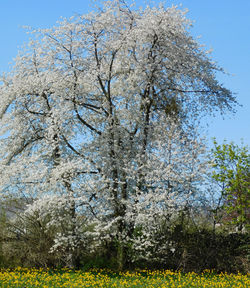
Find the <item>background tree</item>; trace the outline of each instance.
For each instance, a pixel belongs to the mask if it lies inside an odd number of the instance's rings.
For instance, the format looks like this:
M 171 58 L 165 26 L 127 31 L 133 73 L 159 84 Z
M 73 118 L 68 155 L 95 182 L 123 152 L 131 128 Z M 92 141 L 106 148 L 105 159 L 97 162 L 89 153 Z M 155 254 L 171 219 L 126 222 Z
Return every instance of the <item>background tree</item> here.
M 214 140 L 214 148 L 212 149 L 213 157 L 213 179 L 220 185 L 223 207 L 228 213 L 227 221 L 232 224 L 236 224 L 239 230 L 241 231 L 245 225 L 249 225 L 249 219 L 250 213 L 249 209 L 250 183 L 250 158 L 248 146 L 243 146 L 241 147 L 233 143 L 228 144 L 224 142 L 221 146 Z
M 171 215 L 177 212 L 195 192 L 204 171 L 202 159 L 204 148 L 196 130 L 196 120 L 209 112 L 231 110 L 236 103 L 234 96 L 216 80 L 215 73 L 223 70 L 214 64 L 203 49 L 189 34 L 190 21 L 186 19 L 185 13 L 175 7 L 167 8 L 163 6 L 134 10 L 122 0 L 104 2 L 97 11 L 63 20 L 59 25 L 49 29 L 35 31 L 36 36 L 18 56 L 12 72 L 1 79 L 1 133 L 7 137 L 1 140 L 1 192 L 18 198 L 41 199 L 47 194 L 66 197 L 70 210 L 71 236 L 77 236 L 77 219 L 80 212 L 90 224 L 95 222 L 100 238 L 116 242 L 116 257 L 121 269 L 124 262 L 126 241 L 133 238 L 136 226 L 152 224 L 159 215 Z M 71 249 L 67 256 L 70 267 L 77 264 L 77 249 Z M 61 237 L 68 237 L 68 231 Z

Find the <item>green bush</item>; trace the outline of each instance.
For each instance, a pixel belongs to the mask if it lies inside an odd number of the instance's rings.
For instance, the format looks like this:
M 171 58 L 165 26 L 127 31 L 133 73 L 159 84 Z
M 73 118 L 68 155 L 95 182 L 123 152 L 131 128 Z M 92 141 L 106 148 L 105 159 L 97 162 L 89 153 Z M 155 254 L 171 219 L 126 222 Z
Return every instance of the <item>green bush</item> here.
M 156 235 L 158 238 L 158 247 L 163 247 L 165 243 L 171 243 L 171 247 L 174 247 L 174 251 L 170 249 L 163 251 L 154 247 L 156 255 L 155 260 L 144 263 L 144 266 L 148 268 L 155 269 L 163 268 L 177 270 L 182 270 L 185 272 L 195 271 L 196 272 L 201 272 L 206 269 L 214 270 L 217 272 L 223 272 L 236 273 L 239 271 L 243 273 L 249 272 L 249 234 L 234 233 L 230 234 L 222 231 L 218 233 L 208 229 L 202 229 L 199 231 L 195 229 L 191 229 L 177 224 L 176 226 L 165 231 L 165 235 Z
M 154 246 L 145 249 L 145 255 L 148 251 L 153 256 L 142 260 L 134 261 L 133 253 L 137 253 L 129 243 L 124 246 L 124 269 L 146 268 L 153 269 L 166 269 L 200 272 L 206 269 L 215 270 L 216 272 L 243 273 L 249 272 L 249 234 L 235 233 L 231 233 L 221 230 L 217 232 L 207 227 L 195 227 L 184 221 L 178 221 L 174 223 L 163 223 L 153 237 Z M 35 219 L 29 219 L 30 222 L 25 224 L 26 232 L 24 235 L 15 235 L 13 227 L 9 226 L 3 214 L 0 219 L 0 267 L 14 267 L 20 265 L 28 267 L 32 266 L 41 267 L 56 267 L 65 265 L 62 258 L 59 254 L 54 254 L 48 253 L 53 241 L 53 231 L 45 231 Z M 102 241 L 96 250 L 89 250 L 84 247 L 79 251 L 80 267 L 85 270 L 92 268 L 102 268 L 117 269 L 117 243 L 114 239 L 109 241 Z M 15 224 L 22 224 L 17 221 Z

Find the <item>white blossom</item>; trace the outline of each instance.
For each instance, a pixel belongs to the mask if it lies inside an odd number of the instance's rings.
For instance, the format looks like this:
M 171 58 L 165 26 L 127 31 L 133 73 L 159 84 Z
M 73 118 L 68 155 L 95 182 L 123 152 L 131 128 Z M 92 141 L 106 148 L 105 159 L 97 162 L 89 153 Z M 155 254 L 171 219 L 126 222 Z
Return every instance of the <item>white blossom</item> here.
M 24 213 L 38 213 L 40 220 L 49 218 L 46 224 L 47 229 L 62 225 L 69 227 L 67 233 L 57 234 L 51 252 L 61 247 L 75 246 L 84 233 L 80 229 L 82 220 L 94 224 L 98 238 L 129 239 L 133 241 L 135 249 L 152 246 L 150 236 L 158 226 L 156 219 L 175 216 L 198 191 L 205 170 L 204 145 L 195 128 L 200 116 L 218 110 L 232 109 L 236 102 L 231 93 L 216 81 L 215 73 L 223 70 L 214 64 L 201 46 L 189 33 L 190 22 L 183 11 L 174 6 L 166 9 L 163 4 L 158 7 L 136 10 L 124 4 L 124 1 L 106 1 L 101 10 L 64 20 L 53 28 L 35 31 L 36 39 L 32 40 L 16 58 L 12 73 L 1 78 L 0 95 L 0 112 L 1 120 L 0 135 L 5 135 L 0 140 L 1 149 L 0 154 L 0 193 L 8 195 L 24 196 L 34 200 Z M 143 239 L 131 236 L 137 227 L 145 227 Z

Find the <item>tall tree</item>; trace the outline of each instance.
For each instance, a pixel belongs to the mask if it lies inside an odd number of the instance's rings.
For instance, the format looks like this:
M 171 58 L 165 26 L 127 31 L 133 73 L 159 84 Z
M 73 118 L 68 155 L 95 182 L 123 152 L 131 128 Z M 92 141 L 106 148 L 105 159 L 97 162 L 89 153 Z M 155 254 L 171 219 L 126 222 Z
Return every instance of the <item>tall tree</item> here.
M 170 215 L 193 191 L 202 174 L 201 158 L 204 150 L 197 137 L 193 126 L 194 120 L 205 114 L 218 110 L 232 110 L 236 102 L 231 92 L 218 83 L 214 74 L 223 70 L 214 64 L 203 49 L 192 37 L 189 32 L 190 21 L 186 19 L 184 12 L 176 7 L 166 8 L 162 5 L 153 8 L 147 7 L 143 10 L 134 10 L 122 0 L 104 2 L 97 11 L 63 20 L 59 25 L 49 29 L 35 31 L 36 39 L 32 40 L 16 59 L 16 64 L 11 73 L 2 78 L 1 95 L 1 131 L 6 137 L 1 140 L 1 188 L 3 193 L 37 199 L 47 194 L 66 195 L 69 201 L 72 220 L 71 234 L 76 237 L 76 217 L 80 210 L 90 219 L 98 222 L 103 231 L 109 231 L 119 244 L 117 258 L 121 268 L 124 261 L 123 239 L 133 234 L 133 227 L 147 216 L 151 219 L 161 210 Z M 72 251 L 72 266 L 77 261 Z

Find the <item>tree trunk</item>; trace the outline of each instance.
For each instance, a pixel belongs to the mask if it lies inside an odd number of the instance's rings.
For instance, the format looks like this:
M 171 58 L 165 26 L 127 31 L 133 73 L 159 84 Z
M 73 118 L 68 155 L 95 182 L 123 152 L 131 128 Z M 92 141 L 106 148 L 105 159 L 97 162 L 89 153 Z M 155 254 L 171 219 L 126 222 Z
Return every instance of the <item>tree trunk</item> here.
M 122 271 L 124 268 L 124 251 L 125 253 L 124 248 L 125 248 L 123 243 L 121 237 L 119 237 L 120 239 L 118 240 L 117 251 L 117 267 L 118 271 Z

